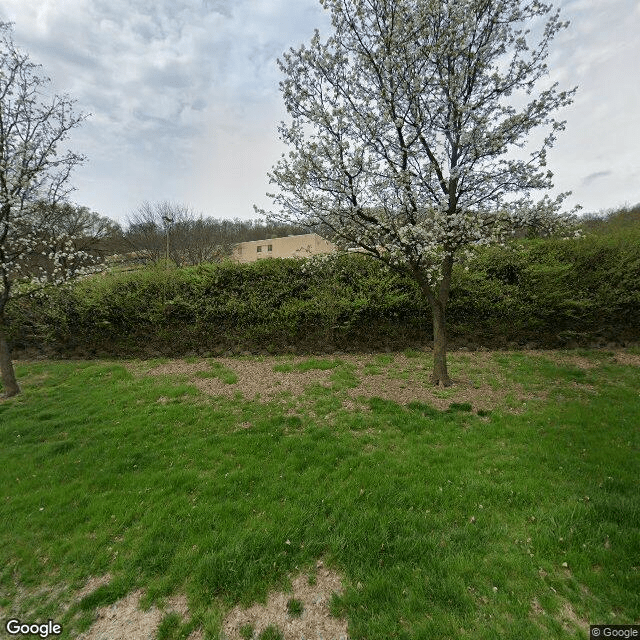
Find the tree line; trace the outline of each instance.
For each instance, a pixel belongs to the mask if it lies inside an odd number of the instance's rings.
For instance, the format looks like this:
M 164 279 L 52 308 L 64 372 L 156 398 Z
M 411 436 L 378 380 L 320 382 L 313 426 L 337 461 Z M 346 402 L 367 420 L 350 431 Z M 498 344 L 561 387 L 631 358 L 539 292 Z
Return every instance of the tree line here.
M 276 222 L 259 219 L 221 219 L 203 216 L 187 205 L 164 201 L 155 203 L 144 202 L 129 216 L 127 229 L 122 232 L 122 249 L 124 261 L 131 263 L 146 264 L 157 262 L 166 258 L 179 267 L 219 261 L 231 255 L 234 246 L 241 242 L 308 233 L 313 230 L 308 225 Z
M 219 261 L 231 255 L 234 246 L 240 242 L 307 233 L 314 230 L 309 226 L 271 222 L 260 219 L 221 219 L 200 215 L 190 206 L 167 201 L 142 203 L 128 218 L 124 226 L 106 216 L 97 213 L 84 206 L 67 202 L 53 202 L 39 201 L 32 208 L 29 215 L 29 228 L 36 229 L 43 246 L 63 237 L 69 240 L 74 252 L 83 252 L 100 259 L 112 258 L 123 264 L 152 264 L 166 259 L 168 234 L 169 238 L 169 261 L 179 267 Z M 34 251 L 26 267 L 30 276 L 38 271 L 43 253 Z
M 166 259 L 167 230 L 169 234 L 169 261 L 179 267 L 220 261 L 230 256 L 236 243 L 314 232 L 329 237 L 327 230 L 308 224 L 291 224 L 262 219 L 222 219 L 200 215 L 190 206 L 164 200 L 156 203 L 144 202 L 129 216 L 124 227 L 112 219 L 92 211 L 88 207 L 66 202 L 53 204 L 41 201 L 33 209 L 31 222 L 38 230 L 43 242 L 62 237 L 71 238 L 75 251 L 82 251 L 103 259 L 116 256 L 122 264 L 153 264 Z M 626 205 L 618 208 L 584 214 L 581 218 L 581 227 L 585 232 L 603 234 L 636 227 L 640 221 L 640 204 L 632 206 Z M 35 253 L 29 271 L 34 275 L 38 270 L 40 254 Z

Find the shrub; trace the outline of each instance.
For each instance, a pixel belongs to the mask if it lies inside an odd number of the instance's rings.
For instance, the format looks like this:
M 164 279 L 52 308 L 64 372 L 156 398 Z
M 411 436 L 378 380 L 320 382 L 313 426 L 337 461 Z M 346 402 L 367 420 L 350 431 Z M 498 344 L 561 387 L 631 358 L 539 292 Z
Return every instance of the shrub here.
M 13 345 L 19 348 L 36 348 L 64 354 L 129 356 L 162 355 L 184 355 L 191 352 L 220 353 L 229 350 L 323 351 L 331 347 L 341 349 L 406 348 L 432 339 L 431 313 L 412 280 L 386 270 L 380 263 L 363 255 L 343 254 L 328 260 L 273 259 L 250 264 L 226 263 L 168 270 L 153 268 L 97 276 L 48 293 L 44 298 L 16 300 L 10 307 Z M 500 346 L 531 343 L 552 347 L 615 340 L 639 340 L 640 294 L 640 244 L 626 235 L 592 235 L 576 240 L 523 240 L 507 248 L 486 248 L 478 252 L 467 270 L 456 268 L 448 314 L 449 337 L 453 344 Z

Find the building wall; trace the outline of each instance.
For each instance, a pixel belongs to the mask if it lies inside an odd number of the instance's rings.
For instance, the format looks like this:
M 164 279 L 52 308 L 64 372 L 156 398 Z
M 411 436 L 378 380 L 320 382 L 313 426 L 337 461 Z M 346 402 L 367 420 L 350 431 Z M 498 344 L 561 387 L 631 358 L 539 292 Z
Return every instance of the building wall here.
M 331 253 L 336 250 L 335 245 L 314 233 L 262 240 L 242 242 L 235 246 L 231 259 L 241 263 L 254 262 L 261 259 L 270 258 L 305 257 L 316 254 Z

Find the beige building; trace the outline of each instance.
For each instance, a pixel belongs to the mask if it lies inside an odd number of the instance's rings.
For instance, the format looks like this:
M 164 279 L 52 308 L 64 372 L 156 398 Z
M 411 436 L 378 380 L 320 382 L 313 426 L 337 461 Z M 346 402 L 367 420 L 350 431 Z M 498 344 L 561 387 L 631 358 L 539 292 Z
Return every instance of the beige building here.
M 241 263 L 248 263 L 267 258 L 305 257 L 317 254 L 332 253 L 336 251 L 335 245 L 315 233 L 295 235 L 264 240 L 242 242 L 235 246 L 231 259 Z

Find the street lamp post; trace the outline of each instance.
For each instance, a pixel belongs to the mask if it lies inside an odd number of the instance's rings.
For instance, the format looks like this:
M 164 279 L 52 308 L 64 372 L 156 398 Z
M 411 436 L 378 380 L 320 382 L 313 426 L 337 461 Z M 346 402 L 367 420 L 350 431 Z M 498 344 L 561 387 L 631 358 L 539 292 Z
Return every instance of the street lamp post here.
M 165 264 L 167 270 L 169 263 L 169 234 L 170 226 L 174 221 L 173 217 L 168 216 L 163 214 L 162 219 L 165 225 L 166 233 L 166 260 Z

